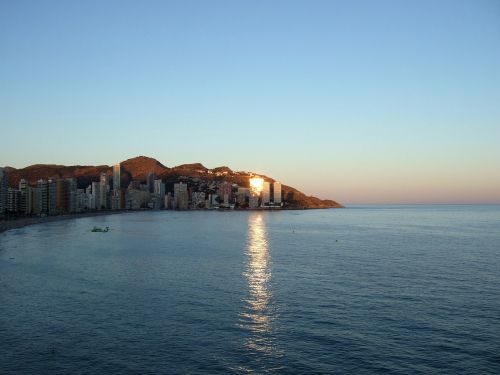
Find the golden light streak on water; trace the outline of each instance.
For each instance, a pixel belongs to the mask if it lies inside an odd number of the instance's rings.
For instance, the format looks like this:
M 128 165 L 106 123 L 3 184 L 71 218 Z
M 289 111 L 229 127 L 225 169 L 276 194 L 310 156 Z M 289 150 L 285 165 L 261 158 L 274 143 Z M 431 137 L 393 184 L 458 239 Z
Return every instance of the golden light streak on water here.
M 250 331 L 250 336 L 246 342 L 246 347 L 257 352 L 276 355 L 281 353 L 277 350 L 274 341 L 273 322 L 276 317 L 274 308 L 270 305 L 271 295 L 268 285 L 271 278 L 270 260 L 267 235 L 263 213 L 256 213 L 249 216 L 248 239 L 246 253 L 248 260 L 247 268 L 244 274 L 248 283 L 249 295 L 244 301 L 246 306 L 240 315 L 242 323 L 242 327 Z

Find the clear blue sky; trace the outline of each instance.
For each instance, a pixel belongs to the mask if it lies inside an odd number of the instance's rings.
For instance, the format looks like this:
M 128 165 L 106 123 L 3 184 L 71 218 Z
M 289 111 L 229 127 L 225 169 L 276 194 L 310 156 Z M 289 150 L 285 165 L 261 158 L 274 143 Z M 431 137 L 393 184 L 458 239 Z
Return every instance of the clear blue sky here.
M 0 165 L 22 167 L 35 163 L 86 164 L 110 164 L 138 155 L 153 156 L 168 166 L 199 161 L 210 167 L 226 164 L 235 169 L 261 172 L 310 193 L 347 203 L 416 202 L 500 202 L 500 1 L 177 1 L 14 1 L 0 1 Z

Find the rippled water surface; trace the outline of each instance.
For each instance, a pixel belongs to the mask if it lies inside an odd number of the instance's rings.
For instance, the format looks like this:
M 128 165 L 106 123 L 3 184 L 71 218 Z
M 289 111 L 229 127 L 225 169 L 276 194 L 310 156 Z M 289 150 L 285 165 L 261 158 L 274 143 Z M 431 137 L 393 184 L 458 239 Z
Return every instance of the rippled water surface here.
M 500 373 L 500 206 L 398 206 L 392 207 L 357 207 L 341 210 L 266 212 L 144 212 L 72 220 L 37 225 L 0 234 L 0 373 L 145 374 L 174 373 L 426 373 Z M 90 233 L 94 225 L 111 227 L 110 233 Z

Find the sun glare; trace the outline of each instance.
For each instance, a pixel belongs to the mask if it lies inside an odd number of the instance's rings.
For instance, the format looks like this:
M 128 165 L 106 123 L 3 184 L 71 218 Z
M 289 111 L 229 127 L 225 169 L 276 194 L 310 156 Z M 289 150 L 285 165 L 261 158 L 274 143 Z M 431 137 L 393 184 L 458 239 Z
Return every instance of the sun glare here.
M 258 194 L 262 191 L 263 187 L 264 181 L 262 178 L 258 178 L 254 177 L 255 178 L 250 178 L 250 187 L 251 191 Z

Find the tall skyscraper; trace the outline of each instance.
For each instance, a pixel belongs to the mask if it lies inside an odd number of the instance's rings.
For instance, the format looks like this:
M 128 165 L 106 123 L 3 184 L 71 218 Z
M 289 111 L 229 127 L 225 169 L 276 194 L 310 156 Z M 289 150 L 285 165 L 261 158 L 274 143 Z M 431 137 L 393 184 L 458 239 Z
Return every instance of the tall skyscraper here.
M 109 187 L 109 179 L 108 175 L 104 172 L 103 171 L 100 175 L 100 182 L 99 193 L 100 191 L 99 198 L 99 208 L 104 208 L 104 209 L 108 208 L 107 200 Z
M 16 189 L 8 187 L 7 198 L 7 211 L 10 213 L 17 213 L 19 212 L 20 202 L 20 191 Z
M 4 215 L 6 213 L 7 207 L 7 199 L 9 182 L 8 179 L 8 175 L 7 171 L 3 168 L 0 168 L 0 215 Z
M 48 214 L 51 215 L 55 215 L 56 213 L 57 194 L 56 179 L 51 177 L 48 181 L 48 189 L 47 193 L 48 199 Z
M 23 179 L 21 179 L 19 183 L 20 199 L 20 212 L 21 212 L 26 215 L 30 215 L 32 213 L 33 209 L 33 201 L 32 190 L 27 180 Z
M 36 215 L 41 215 L 41 210 L 40 212 L 41 206 L 40 201 L 41 197 L 40 190 L 38 187 L 33 187 L 32 189 L 31 187 L 32 195 L 32 213 Z
M 70 213 L 74 213 L 78 211 L 78 195 L 77 182 L 76 178 L 69 178 L 65 180 L 67 181 L 68 196 L 68 210 Z
M 281 183 L 279 182 L 274 182 L 273 186 L 274 188 L 273 196 L 273 200 L 274 204 L 279 205 L 277 204 L 281 205 L 282 201 Z
M 101 208 L 100 203 L 100 183 L 98 182 L 92 182 L 91 187 L 91 191 L 92 191 L 90 199 L 89 206 L 92 209 L 99 209 Z
M 61 178 L 56 181 L 56 210 L 58 214 L 62 214 L 67 213 L 69 212 L 68 207 L 68 184 L 66 180 Z
M 264 180 L 261 193 L 261 204 L 262 206 L 266 205 L 269 205 L 270 201 L 270 183 Z
M 150 193 L 154 193 L 154 182 L 156 178 L 156 176 L 154 172 L 150 172 L 147 177 L 147 186 L 148 190 Z
M 121 167 L 120 163 L 113 165 L 113 190 L 119 190 L 121 187 Z
M 36 213 L 39 215 L 48 215 L 49 211 L 48 204 L 49 200 L 48 199 L 48 181 L 43 179 L 39 179 L 37 183 L 36 199 L 35 199 L 37 203 L 36 208 Z
M 159 200 L 159 204 L 160 208 L 164 208 L 164 199 L 166 191 L 166 188 L 165 183 L 163 183 L 161 179 L 158 179 L 154 181 L 154 193 L 157 197 Z

